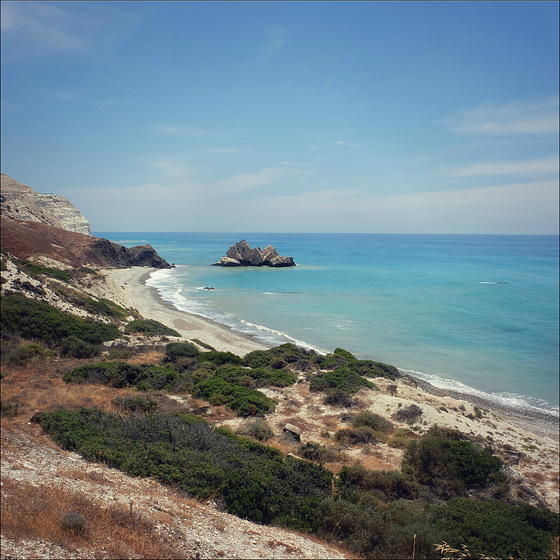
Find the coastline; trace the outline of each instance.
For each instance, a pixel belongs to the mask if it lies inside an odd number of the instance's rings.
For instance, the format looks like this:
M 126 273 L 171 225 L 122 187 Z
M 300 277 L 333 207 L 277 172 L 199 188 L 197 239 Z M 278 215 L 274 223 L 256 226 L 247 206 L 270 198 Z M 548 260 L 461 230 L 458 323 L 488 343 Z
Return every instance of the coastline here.
M 135 309 L 144 317 L 157 320 L 176 330 L 186 339 L 197 339 L 209 344 L 219 351 L 228 351 L 242 356 L 254 350 L 266 349 L 272 346 L 248 333 L 241 333 L 228 326 L 204 317 L 180 310 L 171 303 L 163 300 L 155 287 L 147 286 L 146 282 L 155 269 L 141 267 L 134 267 L 125 269 L 101 269 L 104 280 L 95 286 L 96 295 L 114 300 L 125 307 Z M 482 410 L 490 411 L 498 418 L 526 432 L 557 442 L 559 430 L 559 417 L 536 409 L 511 407 L 476 395 L 436 387 L 428 382 L 408 373 L 403 373 L 401 383 L 412 384 L 427 395 L 435 396 L 447 402 L 451 399 L 457 402 L 466 402 Z

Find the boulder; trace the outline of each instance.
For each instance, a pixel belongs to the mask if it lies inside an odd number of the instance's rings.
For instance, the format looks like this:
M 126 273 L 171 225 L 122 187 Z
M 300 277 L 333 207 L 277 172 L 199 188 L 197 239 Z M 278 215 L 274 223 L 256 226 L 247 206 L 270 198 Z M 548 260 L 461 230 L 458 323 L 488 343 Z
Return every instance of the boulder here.
M 256 266 L 285 267 L 296 266 L 292 257 L 279 256 L 276 249 L 268 244 L 262 252 L 259 246 L 252 250 L 246 240 L 241 240 L 230 247 L 226 254 L 217 265 L 228 267 L 245 266 Z

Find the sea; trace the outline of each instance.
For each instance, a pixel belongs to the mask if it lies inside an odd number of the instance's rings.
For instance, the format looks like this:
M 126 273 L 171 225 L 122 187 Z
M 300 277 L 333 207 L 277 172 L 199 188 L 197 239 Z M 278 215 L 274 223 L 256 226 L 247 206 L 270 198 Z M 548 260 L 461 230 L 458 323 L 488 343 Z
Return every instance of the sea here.
M 154 271 L 148 281 L 164 300 L 181 310 L 203 316 L 276 346 L 290 341 L 326 354 L 341 346 L 360 358 L 389 363 L 440 388 L 471 394 L 504 405 L 559 414 L 559 236 L 479 235 L 210 233 L 130 233 L 98 232 L 94 234 L 128 247 L 147 243 L 176 268 Z M 250 267 L 228 268 L 214 266 L 232 245 L 243 238 L 253 247 L 275 246 L 279 254 L 292 257 L 298 266 L 287 268 Z

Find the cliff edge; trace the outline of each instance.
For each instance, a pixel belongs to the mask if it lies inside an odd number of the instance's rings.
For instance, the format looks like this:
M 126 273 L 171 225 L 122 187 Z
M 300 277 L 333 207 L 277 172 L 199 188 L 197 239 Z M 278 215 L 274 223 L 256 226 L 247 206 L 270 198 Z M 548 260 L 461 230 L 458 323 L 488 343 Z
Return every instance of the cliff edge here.
M 89 235 L 91 230 L 89 221 L 82 215 L 78 208 L 72 205 L 65 197 L 54 194 L 45 194 L 37 193 L 29 186 L 18 182 L 5 174 L 1 174 L 1 211 L 3 219 L 18 221 L 31 221 L 45 224 L 72 232 Z

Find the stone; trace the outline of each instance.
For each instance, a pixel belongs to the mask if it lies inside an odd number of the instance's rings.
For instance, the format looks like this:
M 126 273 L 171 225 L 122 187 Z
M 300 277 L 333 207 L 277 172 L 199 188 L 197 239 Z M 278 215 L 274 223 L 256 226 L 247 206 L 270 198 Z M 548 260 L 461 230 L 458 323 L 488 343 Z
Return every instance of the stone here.
M 258 247 L 252 249 L 246 240 L 241 240 L 230 247 L 225 255 L 217 265 L 226 267 L 243 266 L 264 266 L 275 267 L 290 267 L 296 265 L 292 257 L 279 256 L 276 249 L 268 244 L 263 251 Z

